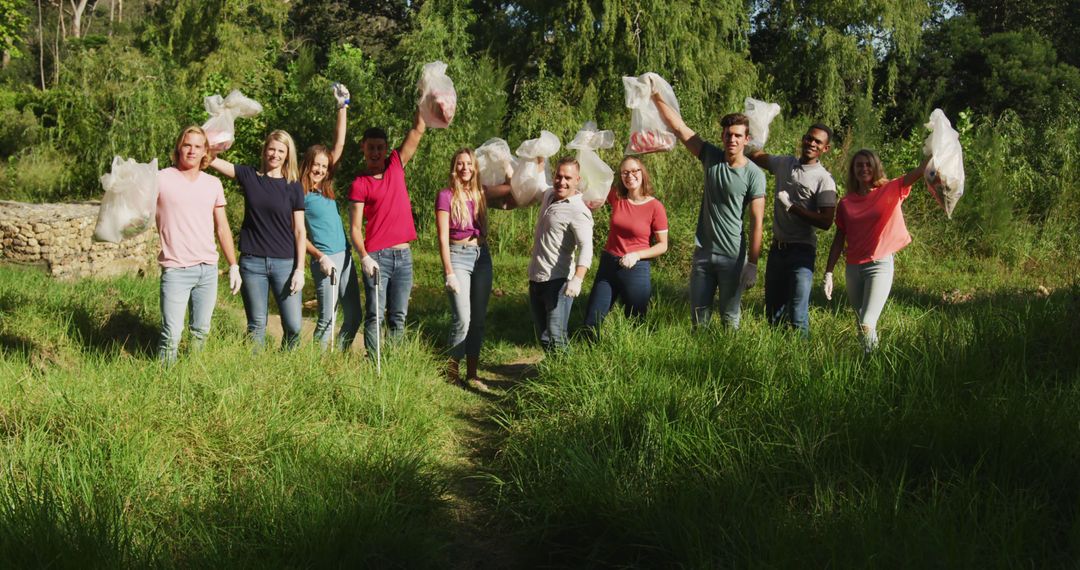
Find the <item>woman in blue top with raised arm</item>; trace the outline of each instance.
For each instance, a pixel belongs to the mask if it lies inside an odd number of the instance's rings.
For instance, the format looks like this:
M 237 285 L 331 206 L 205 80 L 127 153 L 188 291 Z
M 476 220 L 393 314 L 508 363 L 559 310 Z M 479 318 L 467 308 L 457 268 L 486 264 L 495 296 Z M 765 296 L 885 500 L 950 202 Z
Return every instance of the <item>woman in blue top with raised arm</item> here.
M 333 187 L 333 177 L 343 152 L 346 135 L 349 93 L 345 86 L 334 83 L 334 94 L 338 104 L 334 146 L 331 151 L 321 144 L 307 148 L 301 168 L 301 180 L 305 193 L 305 220 L 307 224 L 306 250 L 311 257 L 311 271 L 315 284 L 318 307 L 318 315 L 313 338 L 324 349 L 329 345 L 336 309 L 341 306 L 343 317 L 336 345 L 345 352 L 350 348 L 362 321 L 362 315 L 358 279 L 352 256 L 335 198 Z

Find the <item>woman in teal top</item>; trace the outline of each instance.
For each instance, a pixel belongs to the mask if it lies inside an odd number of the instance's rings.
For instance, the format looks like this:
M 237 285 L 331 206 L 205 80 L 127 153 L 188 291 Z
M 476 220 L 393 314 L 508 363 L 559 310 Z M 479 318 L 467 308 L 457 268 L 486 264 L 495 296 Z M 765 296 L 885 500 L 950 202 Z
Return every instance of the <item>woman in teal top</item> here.
M 315 284 L 318 307 L 318 316 L 313 338 L 325 349 L 329 344 L 336 309 L 340 306 L 343 315 L 337 346 L 345 352 L 349 349 L 362 321 L 362 316 L 357 275 L 333 192 L 333 174 L 342 154 L 345 140 L 349 92 L 343 85 L 335 84 L 334 91 L 338 106 L 334 149 L 329 151 L 324 145 L 315 145 L 306 150 L 301 170 L 301 182 L 304 188 L 307 231 L 306 249 L 311 258 L 311 271 Z

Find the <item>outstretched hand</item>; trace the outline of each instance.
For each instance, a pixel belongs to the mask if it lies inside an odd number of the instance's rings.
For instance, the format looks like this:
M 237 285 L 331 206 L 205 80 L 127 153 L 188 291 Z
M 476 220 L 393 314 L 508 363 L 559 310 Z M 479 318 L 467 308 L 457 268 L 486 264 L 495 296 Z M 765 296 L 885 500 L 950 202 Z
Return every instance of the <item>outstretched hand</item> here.
M 343 84 L 335 82 L 332 86 L 333 92 L 339 108 L 347 107 L 350 103 L 350 92 Z

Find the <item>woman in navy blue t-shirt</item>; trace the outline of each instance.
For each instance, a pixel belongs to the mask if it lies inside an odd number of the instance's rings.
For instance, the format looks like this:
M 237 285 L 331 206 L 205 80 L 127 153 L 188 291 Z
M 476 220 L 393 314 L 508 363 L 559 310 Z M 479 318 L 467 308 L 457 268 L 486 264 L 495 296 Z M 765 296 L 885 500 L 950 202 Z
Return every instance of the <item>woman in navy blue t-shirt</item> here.
M 234 164 L 216 157 L 209 166 L 228 177 L 236 179 L 245 198 L 245 211 L 240 233 L 240 270 L 243 281 L 242 289 L 248 333 L 258 347 L 264 343 L 269 294 L 273 293 L 280 312 L 284 334 L 282 346 L 291 349 L 298 344 L 301 326 L 301 293 L 304 283 L 304 255 L 306 239 L 303 190 L 299 182 L 295 145 L 291 136 L 285 131 L 275 130 L 265 138 L 260 169 Z

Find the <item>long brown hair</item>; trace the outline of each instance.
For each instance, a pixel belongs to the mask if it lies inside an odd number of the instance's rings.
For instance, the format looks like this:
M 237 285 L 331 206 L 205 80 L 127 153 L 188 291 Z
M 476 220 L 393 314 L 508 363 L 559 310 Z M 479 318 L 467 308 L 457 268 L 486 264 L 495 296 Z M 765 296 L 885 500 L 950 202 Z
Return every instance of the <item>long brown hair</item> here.
M 854 154 L 849 162 L 845 190 L 848 193 L 858 193 L 859 186 L 859 182 L 855 174 L 855 160 L 860 157 L 866 157 L 869 161 L 874 174 L 873 178 L 872 187 L 876 187 L 881 184 L 885 177 L 883 165 L 880 159 L 876 153 L 869 149 L 861 149 Z
M 331 200 L 336 199 L 333 189 L 333 179 L 335 168 L 330 151 L 323 145 L 318 144 L 310 146 L 306 151 L 300 170 L 300 178 L 305 194 L 313 191 L 317 191 Z M 316 186 L 312 184 L 309 174 L 314 165 L 314 161 L 320 154 L 325 155 L 327 159 L 327 173 L 323 180 Z
M 482 236 L 486 236 L 487 232 L 486 202 L 480 188 L 478 167 L 474 151 L 470 148 L 464 147 L 455 152 L 450 162 L 450 173 L 451 205 L 450 216 L 451 220 L 459 223 L 472 222 L 474 227 L 479 228 Z M 456 162 L 461 155 L 466 155 L 471 159 L 474 171 L 471 179 L 464 183 L 456 177 Z M 475 210 L 475 219 L 470 220 L 471 214 L 468 207 L 468 201 L 472 200 L 474 204 Z
M 616 175 L 616 184 L 615 184 L 617 195 L 624 200 L 628 198 L 629 192 L 623 181 L 621 173 L 625 164 L 629 161 L 634 161 L 641 167 L 641 188 L 644 196 L 653 196 L 654 191 L 648 171 L 643 162 L 635 156 L 626 156 L 620 163 Z

